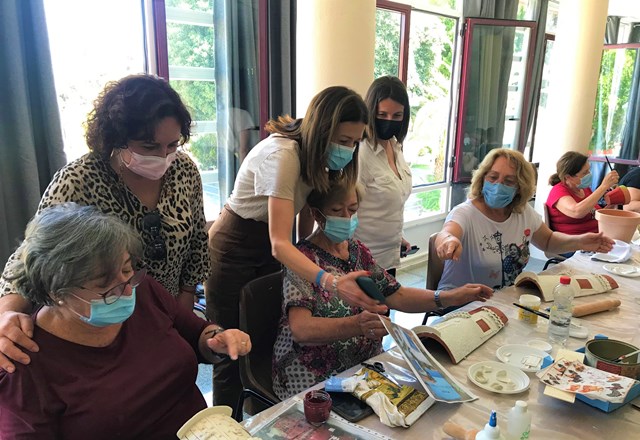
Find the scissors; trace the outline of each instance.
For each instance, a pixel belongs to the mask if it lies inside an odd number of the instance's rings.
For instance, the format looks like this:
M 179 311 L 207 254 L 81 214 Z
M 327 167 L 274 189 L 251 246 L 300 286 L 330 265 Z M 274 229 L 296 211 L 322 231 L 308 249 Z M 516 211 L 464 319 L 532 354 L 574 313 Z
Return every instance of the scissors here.
M 366 362 L 362 362 L 361 365 L 374 371 L 375 371 L 391 381 L 394 384 L 399 387 L 401 386 L 389 375 L 385 375 L 385 369 L 382 363 L 378 361 L 377 361 L 372 364 Z

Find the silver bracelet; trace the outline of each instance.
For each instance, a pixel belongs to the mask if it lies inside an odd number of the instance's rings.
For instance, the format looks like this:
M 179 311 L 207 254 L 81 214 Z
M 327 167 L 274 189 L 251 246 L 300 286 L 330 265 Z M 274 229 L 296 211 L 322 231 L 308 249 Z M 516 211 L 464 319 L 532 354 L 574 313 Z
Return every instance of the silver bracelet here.
M 440 310 L 444 309 L 444 306 L 441 301 L 440 296 L 442 290 L 436 290 L 434 293 L 434 301 L 436 305 L 436 307 Z
M 332 284 L 332 293 L 335 293 L 333 294 L 338 295 L 338 281 L 340 277 L 340 275 L 334 275 L 334 278 Z

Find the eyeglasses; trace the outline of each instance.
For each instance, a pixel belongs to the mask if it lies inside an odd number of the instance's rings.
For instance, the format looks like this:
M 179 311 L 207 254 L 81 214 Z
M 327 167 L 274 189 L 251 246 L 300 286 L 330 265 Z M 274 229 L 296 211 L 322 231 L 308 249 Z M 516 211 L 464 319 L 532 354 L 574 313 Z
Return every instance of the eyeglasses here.
M 127 286 L 131 286 L 133 288 L 137 287 L 141 283 L 145 277 L 147 272 L 146 268 L 143 268 L 135 272 L 134 275 L 127 281 L 117 285 L 114 287 L 106 291 L 101 293 L 95 292 L 92 290 L 81 286 L 81 288 L 101 297 L 106 304 L 112 304 L 116 302 L 123 294 Z M 85 302 L 90 303 L 84 299 L 77 297 Z
M 150 240 L 146 244 L 144 252 L 146 258 L 153 260 L 165 260 L 167 252 L 165 242 L 161 235 L 161 218 L 158 210 L 154 210 L 144 215 L 142 219 L 142 230 L 150 236 Z
M 518 186 L 518 183 L 517 178 L 509 176 L 508 176 L 503 179 L 502 185 L 503 183 L 505 186 L 514 187 L 514 188 Z M 496 183 L 498 180 L 500 176 L 496 174 L 486 174 L 485 179 L 491 183 Z

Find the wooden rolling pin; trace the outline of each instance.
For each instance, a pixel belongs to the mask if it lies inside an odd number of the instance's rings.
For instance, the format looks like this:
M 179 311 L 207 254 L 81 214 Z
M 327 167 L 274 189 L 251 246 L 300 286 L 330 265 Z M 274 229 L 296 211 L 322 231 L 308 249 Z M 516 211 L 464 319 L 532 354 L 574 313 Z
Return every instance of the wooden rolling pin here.
M 448 421 L 443 425 L 443 429 L 446 434 L 457 440 L 474 440 L 479 430 L 475 429 L 470 429 L 468 430 L 457 424 L 449 421 Z
M 596 313 L 613 309 L 620 306 L 621 303 L 620 300 L 614 299 L 609 299 L 605 300 L 601 300 L 585 304 L 579 305 L 574 306 L 573 311 L 573 317 L 580 317 Z

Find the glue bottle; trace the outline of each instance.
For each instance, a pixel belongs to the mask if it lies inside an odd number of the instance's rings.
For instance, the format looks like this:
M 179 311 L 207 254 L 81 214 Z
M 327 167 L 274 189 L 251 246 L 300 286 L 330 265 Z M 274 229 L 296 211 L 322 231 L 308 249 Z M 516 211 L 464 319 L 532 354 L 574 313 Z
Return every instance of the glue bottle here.
M 500 430 L 497 426 L 497 417 L 495 411 L 491 411 L 489 422 L 485 425 L 484 429 L 476 434 L 475 440 L 488 440 L 495 439 L 504 440 L 504 437 L 500 434 Z
M 525 401 L 518 400 L 510 411 L 508 416 L 507 427 L 507 440 L 524 440 L 529 439 L 531 426 L 531 415 L 527 410 L 528 406 Z

